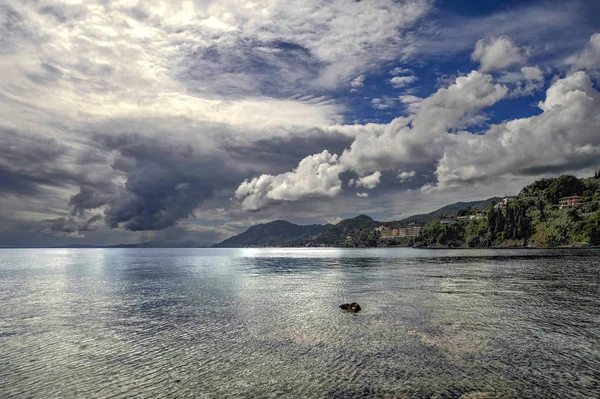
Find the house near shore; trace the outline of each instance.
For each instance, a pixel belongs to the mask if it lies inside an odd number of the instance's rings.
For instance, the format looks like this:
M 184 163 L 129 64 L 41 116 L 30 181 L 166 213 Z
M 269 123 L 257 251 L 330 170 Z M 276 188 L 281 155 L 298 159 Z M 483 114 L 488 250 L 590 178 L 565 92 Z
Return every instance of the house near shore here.
M 388 226 L 380 226 L 374 230 L 381 232 L 380 233 L 380 238 L 383 239 L 388 239 L 393 238 L 393 230 Z
M 379 231 L 380 231 L 380 238 L 384 239 L 388 239 L 398 237 L 399 235 L 399 229 L 395 228 L 393 229 L 387 226 L 380 226 L 382 227 L 375 229 Z
M 559 209 L 566 209 L 577 206 L 581 204 L 581 196 L 571 196 L 567 197 L 563 197 L 559 199 Z
M 418 226 L 412 223 L 406 226 L 398 228 L 393 228 L 386 226 L 380 226 L 374 230 L 380 232 L 380 239 L 391 239 L 407 237 L 414 237 L 418 236 L 422 229 L 422 226 Z
M 420 233 L 423 228 L 422 226 L 418 226 L 415 224 L 408 224 L 410 225 L 404 227 L 400 227 L 398 230 L 398 236 L 401 237 L 415 237 L 419 236 Z

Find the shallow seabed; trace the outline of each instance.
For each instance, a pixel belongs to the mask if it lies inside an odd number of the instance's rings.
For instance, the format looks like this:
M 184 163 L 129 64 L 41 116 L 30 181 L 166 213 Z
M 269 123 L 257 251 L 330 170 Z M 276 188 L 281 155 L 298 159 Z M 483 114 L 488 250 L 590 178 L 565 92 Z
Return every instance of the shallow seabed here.
M 422 250 L 393 248 L 389 249 L 56 249 L 0 250 L 0 397 L 79 397 L 321 398 L 379 397 L 384 398 L 597 398 L 600 391 L 600 251 L 572 250 Z M 363 310 L 355 315 L 336 308 L 340 303 L 357 301 Z

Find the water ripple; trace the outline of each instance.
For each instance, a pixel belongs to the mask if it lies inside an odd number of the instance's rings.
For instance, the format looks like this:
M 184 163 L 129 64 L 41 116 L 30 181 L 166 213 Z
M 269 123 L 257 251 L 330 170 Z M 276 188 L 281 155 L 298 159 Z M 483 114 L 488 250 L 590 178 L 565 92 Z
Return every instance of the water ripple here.
M 600 272 L 597 251 L 422 251 L 391 249 L 371 250 L 146 250 L 3 250 L 0 266 L 0 397 L 15 398 L 83 397 L 298 398 L 509 398 L 514 397 L 593 398 L 600 390 L 600 312 Z M 339 310 L 338 304 L 357 300 L 364 309 L 356 315 Z

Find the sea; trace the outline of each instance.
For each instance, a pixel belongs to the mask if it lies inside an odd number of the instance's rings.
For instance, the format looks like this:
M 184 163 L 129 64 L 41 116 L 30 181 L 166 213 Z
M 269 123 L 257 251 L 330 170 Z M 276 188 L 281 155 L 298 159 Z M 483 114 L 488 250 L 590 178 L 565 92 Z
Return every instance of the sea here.
M 434 250 L 399 248 L 357 249 L 317 248 L 289 249 L 0 249 L 0 398 L 452 398 L 473 399 L 496 398 L 600 398 L 600 250 Z M 339 304 L 357 302 L 363 308 L 358 314 L 342 311 Z

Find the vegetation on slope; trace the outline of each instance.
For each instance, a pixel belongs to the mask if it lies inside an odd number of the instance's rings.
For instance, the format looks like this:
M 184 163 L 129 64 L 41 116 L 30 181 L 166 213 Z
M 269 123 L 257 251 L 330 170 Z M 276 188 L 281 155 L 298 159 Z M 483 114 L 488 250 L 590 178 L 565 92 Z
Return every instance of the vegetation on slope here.
M 327 230 L 332 225 L 315 225 L 303 226 L 294 224 L 287 221 L 279 220 L 272 222 L 253 226 L 244 232 L 225 240 L 222 242 L 212 247 L 261 247 L 284 246 L 291 246 L 290 242 L 299 241 L 317 235 Z
M 386 224 L 393 228 L 397 228 L 405 225 L 409 223 L 413 223 L 421 225 L 426 223 L 431 220 L 443 218 L 443 217 L 460 216 L 460 212 L 466 209 L 475 211 L 479 210 L 484 211 L 493 203 L 499 202 L 502 198 L 498 197 L 494 197 L 486 200 L 473 201 L 469 202 L 459 202 L 447 205 L 437 210 L 427 214 L 419 214 L 397 221 L 391 222 Z
M 486 218 L 479 220 L 471 220 L 467 223 L 443 224 L 438 220 L 433 220 L 427 223 L 415 245 L 431 247 L 484 247 L 529 246 L 543 247 L 600 245 L 600 171 L 592 177 L 582 179 L 568 175 L 552 178 L 541 179 L 523 188 L 515 200 L 504 209 L 499 209 L 490 204 L 486 212 Z M 568 209 L 558 209 L 559 198 L 577 195 L 582 197 L 582 204 Z

